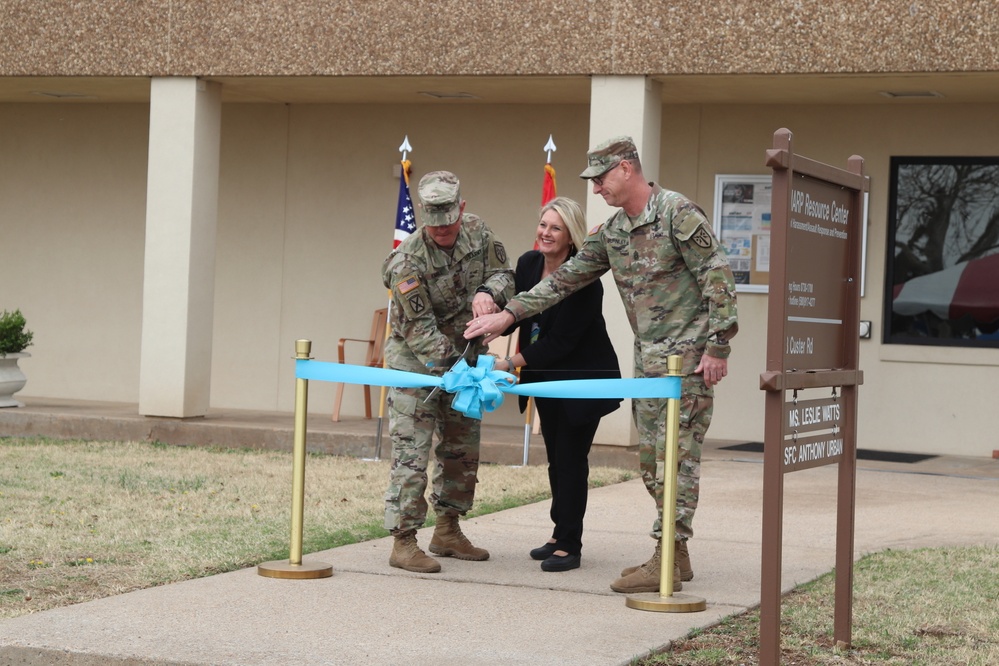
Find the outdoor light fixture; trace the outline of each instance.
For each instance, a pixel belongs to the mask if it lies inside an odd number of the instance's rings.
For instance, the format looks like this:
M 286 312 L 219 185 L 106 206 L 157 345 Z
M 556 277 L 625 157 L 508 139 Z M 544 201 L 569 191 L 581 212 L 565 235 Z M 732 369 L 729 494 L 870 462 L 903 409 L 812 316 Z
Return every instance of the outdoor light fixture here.
M 881 91 L 880 94 L 886 97 L 895 99 L 910 98 L 943 98 L 943 95 L 935 91 Z
M 42 96 L 60 99 L 97 99 L 96 96 L 83 93 L 56 91 L 32 91 L 32 94 Z
M 419 91 L 418 94 L 439 99 L 479 99 L 479 97 L 470 93 L 464 92 L 452 92 L 430 91 Z

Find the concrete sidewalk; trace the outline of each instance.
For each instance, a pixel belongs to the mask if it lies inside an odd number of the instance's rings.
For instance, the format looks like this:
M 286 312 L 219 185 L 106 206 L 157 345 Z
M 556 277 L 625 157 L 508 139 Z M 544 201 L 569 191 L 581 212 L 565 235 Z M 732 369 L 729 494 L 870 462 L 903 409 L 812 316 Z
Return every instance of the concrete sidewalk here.
M 690 547 L 695 576 L 683 592 L 707 599 L 707 611 L 677 614 L 633 610 L 607 586 L 623 567 L 646 560 L 655 543 L 646 536 L 654 516 L 652 503 L 639 480 L 592 491 L 587 516 L 582 568 L 565 573 L 543 573 L 526 552 L 544 542 L 550 530 L 547 501 L 462 522 L 470 539 L 492 552 L 488 562 L 465 562 L 443 557 L 441 574 L 415 575 L 387 566 L 391 540 L 386 538 L 304 556 L 304 562 L 321 561 L 333 566 L 332 578 L 301 581 L 265 578 L 252 569 L 144 590 L 0 622 L 0 664 L 34 665 L 163 664 L 261 665 L 284 664 L 433 664 L 620 665 L 759 603 L 763 466 L 761 455 L 736 453 L 715 447 L 704 453 L 701 502 Z M 999 498 L 999 461 L 938 457 L 916 465 L 889 463 L 861 464 L 857 477 L 856 556 L 888 548 L 999 543 L 995 517 Z M 830 570 L 834 565 L 836 465 L 785 475 L 783 583 L 786 590 Z M 429 544 L 430 530 L 420 532 L 420 544 Z

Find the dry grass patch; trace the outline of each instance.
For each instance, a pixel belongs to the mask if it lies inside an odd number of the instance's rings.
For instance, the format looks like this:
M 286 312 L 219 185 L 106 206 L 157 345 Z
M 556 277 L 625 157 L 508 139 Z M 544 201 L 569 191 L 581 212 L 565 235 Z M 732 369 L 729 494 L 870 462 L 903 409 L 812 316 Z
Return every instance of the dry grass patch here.
M 802 666 L 822 666 L 838 664 L 865 665 L 985 666 L 999 663 L 999 548 L 983 546 L 902 551 L 890 550 L 866 556 L 854 565 L 853 646 L 847 650 L 836 649 L 833 640 L 834 598 L 834 574 L 827 574 L 783 597 L 781 616 L 781 663 Z M 759 664 L 759 611 L 726 619 L 719 625 L 677 642 L 669 651 L 636 662 L 642 666 L 747 666 Z
M 175 581 L 219 573 L 288 557 L 291 495 L 291 454 L 287 452 L 213 450 L 131 442 L 103 442 L 0 438 L 0 619 Z M 388 479 L 389 461 L 363 461 L 345 457 L 309 456 L 306 467 L 303 551 L 308 553 L 384 536 L 382 496 Z M 473 516 L 550 498 L 545 466 L 511 467 L 490 465 L 481 468 Z M 594 467 L 589 478 L 595 487 L 634 478 L 632 471 Z

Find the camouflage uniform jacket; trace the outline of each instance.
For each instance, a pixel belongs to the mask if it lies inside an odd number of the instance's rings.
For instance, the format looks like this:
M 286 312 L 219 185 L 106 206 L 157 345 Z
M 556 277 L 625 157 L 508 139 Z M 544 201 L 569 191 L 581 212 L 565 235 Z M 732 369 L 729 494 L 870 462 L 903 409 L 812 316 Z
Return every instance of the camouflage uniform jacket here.
M 730 355 L 729 339 L 738 331 L 735 283 L 724 251 L 719 245 L 704 214 L 697 205 L 679 193 L 666 190 L 652 183 L 653 190 L 644 211 L 633 220 L 621 208 L 603 224 L 591 231 L 581 250 L 558 270 L 530 291 L 516 296 L 506 307 L 518 320 L 543 310 L 598 278 L 608 270 L 612 272 L 636 338 L 635 367 L 652 376 L 666 374 L 668 355 L 680 354 L 684 357 L 683 374 L 692 374 L 703 352 L 721 359 Z
M 391 333 L 386 344 L 386 357 L 390 368 L 428 374 L 442 374 L 467 345 L 463 337 L 466 323 L 472 319 L 472 300 L 479 287 L 486 287 L 501 308 L 514 293 L 514 273 L 510 268 L 504 247 L 485 223 L 475 215 L 463 214 L 461 229 L 453 248 L 446 250 L 439 248 L 422 230 L 403 241 L 383 262 L 383 284 L 391 290 Z M 469 362 L 474 363 L 474 356 L 487 348 L 480 344 L 469 356 Z

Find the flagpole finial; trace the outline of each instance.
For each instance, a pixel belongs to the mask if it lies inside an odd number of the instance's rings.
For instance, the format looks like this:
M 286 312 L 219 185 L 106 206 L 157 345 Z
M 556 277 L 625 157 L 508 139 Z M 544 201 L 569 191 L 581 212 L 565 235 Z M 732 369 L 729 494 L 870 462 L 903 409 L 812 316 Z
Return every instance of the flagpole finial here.
M 400 145 L 398 150 L 402 153 L 402 161 L 405 161 L 407 157 L 407 152 L 412 151 L 412 148 L 408 140 L 408 134 L 406 134 L 403 143 Z
M 551 153 L 557 150 L 557 148 L 554 142 L 551 133 L 543 150 L 547 152 L 547 163 L 551 163 Z

